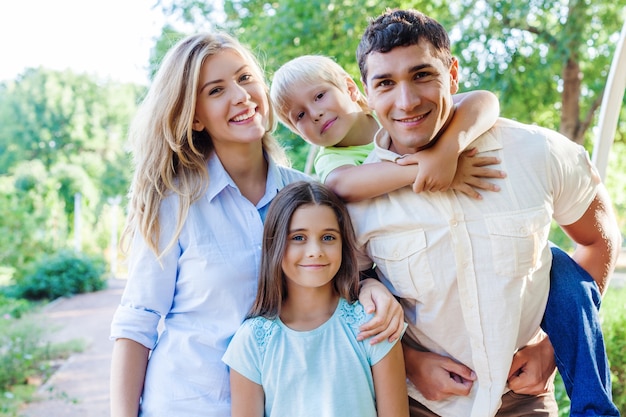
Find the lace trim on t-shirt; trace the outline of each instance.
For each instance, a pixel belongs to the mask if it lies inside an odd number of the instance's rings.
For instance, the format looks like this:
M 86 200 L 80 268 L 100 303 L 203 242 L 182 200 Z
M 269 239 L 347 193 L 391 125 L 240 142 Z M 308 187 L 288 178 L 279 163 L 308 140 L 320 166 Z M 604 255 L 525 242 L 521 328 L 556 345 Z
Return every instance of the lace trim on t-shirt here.
M 252 329 L 253 334 L 259 348 L 260 352 L 264 353 L 266 345 L 277 327 L 275 323 L 261 316 L 251 319 L 250 325 Z
M 366 315 L 365 311 L 363 307 L 360 303 L 351 304 L 343 299 L 339 306 L 339 314 L 347 324 L 354 328 L 357 328 L 366 321 Z

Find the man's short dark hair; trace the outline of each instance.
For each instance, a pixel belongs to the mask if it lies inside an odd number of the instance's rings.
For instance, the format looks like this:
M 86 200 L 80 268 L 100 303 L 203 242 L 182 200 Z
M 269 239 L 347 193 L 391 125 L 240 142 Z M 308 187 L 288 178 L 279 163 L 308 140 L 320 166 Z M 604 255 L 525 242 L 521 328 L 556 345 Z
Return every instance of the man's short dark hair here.
M 416 10 L 387 9 L 385 12 L 370 22 L 361 38 L 356 55 L 362 79 L 367 83 L 367 71 L 366 60 L 368 55 L 373 52 L 386 53 L 397 47 L 416 45 L 422 39 L 431 43 L 440 58 L 447 67 L 453 62 L 450 50 L 450 41 L 446 30 L 440 23 Z

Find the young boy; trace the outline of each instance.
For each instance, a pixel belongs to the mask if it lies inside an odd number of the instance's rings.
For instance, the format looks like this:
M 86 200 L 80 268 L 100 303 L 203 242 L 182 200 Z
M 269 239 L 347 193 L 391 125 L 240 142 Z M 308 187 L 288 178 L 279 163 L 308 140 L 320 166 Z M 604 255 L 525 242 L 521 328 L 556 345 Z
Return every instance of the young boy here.
M 456 113 L 448 129 L 436 146 L 411 157 L 413 164 L 405 165 L 384 162 L 371 165 L 360 165 L 374 148 L 373 137 L 380 128 L 354 80 L 341 66 L 328 57 L 316 55 L 305 55 L 294 59 L 281 66 L 274 75 L 271 90 L 271 97 L 281 122 L 309 143 L 320 147 L 314 165 L 318 178 L 346 201 L 356 201 L 377 196 L 413 183 L 415 191 L 440 191 L 453 188 L 476 198 L 480 197 L 475 188 L 497 191 L 497 186 L 481 179 L 481 177 L 500 177 L 504 175 L 501 171 L 488 169 L 482 166 L 498 163 L 496 158 L 474 158 L 470 152 L 459 159 L 465 168 L 459 171 L 456 166 L 460 156 L 473 140 L 492 126 L 498 118 L 499 104 L 494 94 L 484 90 L 455 95 Z M 410 125 L 419 124 L 419 119 L 398 121 Z

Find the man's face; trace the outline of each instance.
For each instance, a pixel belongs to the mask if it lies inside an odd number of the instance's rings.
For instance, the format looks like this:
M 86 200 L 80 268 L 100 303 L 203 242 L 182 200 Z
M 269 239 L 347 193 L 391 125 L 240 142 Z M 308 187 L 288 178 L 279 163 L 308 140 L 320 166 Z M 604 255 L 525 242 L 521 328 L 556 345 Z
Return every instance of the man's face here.
M 456 60 L 448 67 L 434 55 L 433 47 L 429 42 L 421 40 L 418 44 L 404 47 L 397 47 L 386 53 L 374 52 L 368 55 L 366 62 L 368 78 L 364 83 L 369 105 L 375 112 L 381 124 L 390 134 L 392 141 L 391 150 L 400 154 L 413 153 L 428 146 L 452 116 L 452 95 L 458 91 L 458 64 Z

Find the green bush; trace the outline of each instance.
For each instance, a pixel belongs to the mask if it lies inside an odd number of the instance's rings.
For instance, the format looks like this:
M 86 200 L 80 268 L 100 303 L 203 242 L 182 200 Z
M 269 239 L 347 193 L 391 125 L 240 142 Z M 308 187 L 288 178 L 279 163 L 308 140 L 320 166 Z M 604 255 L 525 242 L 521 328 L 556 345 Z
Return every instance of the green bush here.
M 41 352 L 40 339 L 42 332 L 41 327 L 31 321 L 23 320 L 17 321 L 7 317 L 0 317 L 0 392 L 3 392 L 13 385 L 25 382 L 26 377 L 31 375 Z
M 20 278 L 16 279 L 16 292 L 20 297 L 33 300 L 46 299 L 53 299 L 64 296 L 69 296 L 75 294 L 95 291 L 105 288 L 106 282 L 104 277 L 105 269 L 105 263 L 103 259 L 89 256 L 85 254 L 67 250 L 63 250 L 51 255 L 46 255 L 36 262 L 31 272 Z

